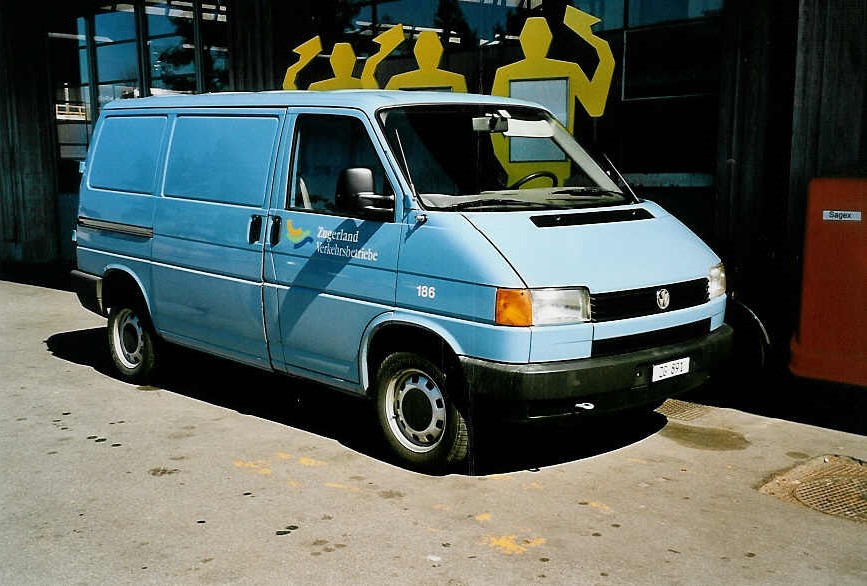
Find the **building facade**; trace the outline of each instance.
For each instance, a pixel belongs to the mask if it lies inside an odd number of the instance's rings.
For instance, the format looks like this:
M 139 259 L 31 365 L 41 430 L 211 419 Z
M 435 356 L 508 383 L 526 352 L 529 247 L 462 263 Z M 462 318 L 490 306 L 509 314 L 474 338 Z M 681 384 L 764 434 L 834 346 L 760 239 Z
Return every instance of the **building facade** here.
M 84 159 L 98 111 L 110 100 L 160 94 L 279 89 L 291 79 L 292 88 L 325 87 L 343 69 L 344 82 L 386 88 L 439 79 L 448 88 L 486 94 L 508 92 L 546 102 L 563 116 L 581 142 L 607 154 L 641 193 L 669 208 L 718 250 L 728 265 L 732 290 L 786 330 L 795 311 L 807 183 L 821 174 L 863 174 L 867 133 L 864 99 L 867 89 L 867 16 L 863 2 L 849 0 L 373 0 L 132 0 L 125 2 L 73 0 L 61 4 L 2 0 L 0 4 L 0 263 L 40 263 L 71 259 L 79 162 Z M 523 62 L 537 84 L 503 83 L 501 78 Z M 787 292 L 781 309 L 780 287 Z

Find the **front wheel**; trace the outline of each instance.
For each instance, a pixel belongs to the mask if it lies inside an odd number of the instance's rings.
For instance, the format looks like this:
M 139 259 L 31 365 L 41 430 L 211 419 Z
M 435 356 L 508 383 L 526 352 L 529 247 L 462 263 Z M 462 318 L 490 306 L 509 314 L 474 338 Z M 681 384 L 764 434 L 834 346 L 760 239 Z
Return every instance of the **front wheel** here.
M 137 383 L 146 382 L 155 369 L 157 362 L 157 343 L 156 336 L 151 327 L 146 313 L 133 307 L 112 307 L 108 319 L 108 338 L 110 353 L 114 364 L 121 377 L 128 382 Z
M 439 471 L 450 465 L 464 461 L 468 452 L 468 434 L 466 422 L 448 392 L 448 379 L 442 370 L 426 358 L 413 353 L 393 353 L 384 360 L 378 372 L 376 385 L 378 418 L 387 441 L 396 455 L 411 468 L 431 472 Z

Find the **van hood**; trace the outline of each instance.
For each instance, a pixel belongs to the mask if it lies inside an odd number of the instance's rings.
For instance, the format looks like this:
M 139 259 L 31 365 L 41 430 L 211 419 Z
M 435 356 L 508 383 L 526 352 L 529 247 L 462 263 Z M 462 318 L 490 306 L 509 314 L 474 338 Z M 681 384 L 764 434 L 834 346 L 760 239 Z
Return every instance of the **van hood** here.
M 720 259 L 689 229 L 659 206 L 650 201 L 635 205 L 553 212 L 475 212 L 463 214 L 505 256 L 529 288 L 585 286 L 595 293 L 600 293 L 655 286 L 706 277 L 710 268 Z

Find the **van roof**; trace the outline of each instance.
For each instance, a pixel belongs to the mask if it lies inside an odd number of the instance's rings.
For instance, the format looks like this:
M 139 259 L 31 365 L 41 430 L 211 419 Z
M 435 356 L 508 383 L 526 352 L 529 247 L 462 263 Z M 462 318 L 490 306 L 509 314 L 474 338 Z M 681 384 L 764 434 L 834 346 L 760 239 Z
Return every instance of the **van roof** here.
M 387 106 L 434 104 L 459 104 L 463 103 L 527 105 L 539 107 L 539 104 L 505 97 L 460 93 L 428 91 L 372 90 L 290 91 L 281 90 L 260 92 L 227 92 L 192 95 L 153 96 L 144 98 L 114 100 L 103 108 L 110 110 L 142 108 L 249 107 L 350 107 L 371 112 Z

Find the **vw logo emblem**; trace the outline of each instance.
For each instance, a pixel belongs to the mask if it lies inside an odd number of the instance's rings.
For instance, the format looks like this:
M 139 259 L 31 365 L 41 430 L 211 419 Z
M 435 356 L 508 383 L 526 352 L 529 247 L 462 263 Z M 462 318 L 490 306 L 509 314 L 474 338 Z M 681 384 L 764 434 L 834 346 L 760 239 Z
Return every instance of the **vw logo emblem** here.
M 667 289 L 663 288 L 656 291 L 656 301 L 659 309 L 664 310 L 668 308 L 670 303 L 670 293 Z

